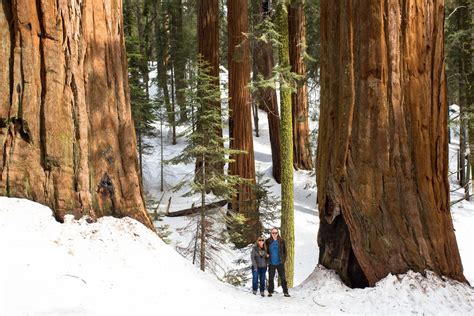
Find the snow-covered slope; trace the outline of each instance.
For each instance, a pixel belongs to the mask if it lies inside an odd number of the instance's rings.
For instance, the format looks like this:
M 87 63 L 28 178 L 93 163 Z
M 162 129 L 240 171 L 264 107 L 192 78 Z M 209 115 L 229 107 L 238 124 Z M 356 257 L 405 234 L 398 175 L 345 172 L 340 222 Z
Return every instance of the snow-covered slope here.
M 433 275 L 424 278 L 412 272 L 402 276 L 388 276 L 374 288 L 352 290 L 345 287 L 333 273 L 318 266 L 303 284 L 291 290 L 292 298 L 287 298 L 277 295 L 271 298 L 257 297 L 246 291 L 217 281 L 214 277 L 200 271 L 189 263 L 142 225 L 131 219 L 102 218 L 96 223 L 88 223 L 84 220 L 76 221 L 69 217 L 63 225 L 55 222 L 50 209 L 30 201 L 0 197 L 0 315 L 165 315 L 202 312 L 213 314 L 335 314 L 339 313 L 372 314 L 388 313 L 405 314 L 411 313 L 438 314 L 474 314 L 474 289 L 453 281 L 445 281 Z M 472 251 L 467 236 L 457 236 L 461 251 L 467 252 Z M 474 225 L 474 216 L 455 215 L 455 221 Z

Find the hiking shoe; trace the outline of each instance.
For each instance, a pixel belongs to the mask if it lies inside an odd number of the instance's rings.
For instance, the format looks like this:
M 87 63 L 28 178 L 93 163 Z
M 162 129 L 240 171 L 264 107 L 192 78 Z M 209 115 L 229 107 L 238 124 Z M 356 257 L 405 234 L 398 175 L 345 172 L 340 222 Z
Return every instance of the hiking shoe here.
M 263 298 L 265 296 L 264 292 L 260 292 L 260 294 Z
M 283 295 L 286 297 L 290 297 L 290 294 L 286 293 Z
M 257 291 L 255 290 L 254 289 L 252 293 L 255 295 L 256 295 Z

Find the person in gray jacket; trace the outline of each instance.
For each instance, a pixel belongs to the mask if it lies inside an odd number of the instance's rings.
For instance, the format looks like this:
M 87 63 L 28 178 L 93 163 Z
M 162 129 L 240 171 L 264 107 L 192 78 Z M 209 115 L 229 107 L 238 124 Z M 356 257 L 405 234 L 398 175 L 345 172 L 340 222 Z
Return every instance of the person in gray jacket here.
M 264 237 L 259 237 L 256 242 L 252 249 L 251 253 L 252 269 L 252 284 L 253 294 L 257 294 L 258 284 L 260 280 L 260 292 L 261 296 L 264 296 L 265 284 L 267 265 L 268 264 L 267 259 L 268 256 L 266 247 Z

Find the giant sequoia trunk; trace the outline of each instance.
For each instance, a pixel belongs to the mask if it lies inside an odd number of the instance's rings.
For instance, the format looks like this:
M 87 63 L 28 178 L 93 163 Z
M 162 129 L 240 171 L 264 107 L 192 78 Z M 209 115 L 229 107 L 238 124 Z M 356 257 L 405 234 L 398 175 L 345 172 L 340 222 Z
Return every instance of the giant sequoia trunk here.
M 71 212 L 78 216 L 82 214 L 128 216 L 136 219 L 153 229 L 145 209 L 138 173 L 137 152 L 134 128 L 131 115 L 127 76 L 127 68 L 121 16 L 122 10 L 121 1 L 69 2 L 70 1 L 2 1 L 0 8 L 0 81 L 0 139 L 2 150 L 0 169 L 0 191 L 2 195 L 27 198 L 50 206 L 58 220 L 62 220 L 65 214 Z
M 291 71 L 303 77 L 298 83 L 295 91 L 292 95 L 292 111 L 293 133 L 293 159 L 295 168 L 307 170 L 311 170 L 313 166 L 310 153 L 309 138 L 308 107 L 308 95 L 306 81 L 306 68 L 304 60 L 304 55 L 306 43 L 304 0 L 291 0 L 288 17 L 289 35 L 289 51 Z
M 466 283 L 455 237 L 449 205 L 446 86 L 443 59 L 443 40 L 444 8 L 443 1 L 432 2 L 367 0 L 359 1 L 357 7 L 349 0 L 338 2 L 323 0 L 321 6 L 321 111 L 318 150 L 317 177 L 320 220 L 318 243 L 320 250 L 319 262 L 326 267 L 336 270 L 346 284 L 355 287 L 373 285 L 389 273 L 404 273 L 410 270 L 421 272 L 427 269 Z
M 230 146 L 232 149 L 245 151 L 245 153 L 232 155 L 233 162 L 231 162 L 229 167 L 231 175 L 237 175 L 255 184 L 255 165 L 253 145 L 251 111 L 250 92 L 248 86 L 250 75 L 249 46 L 248 41 L 244 35 L 248 32 L 247 0 L 228 0 L 228 52 L 229 74 L 229 107 L 230 113 L 229 124 L 230 138 L 231 136 Z M 261 234 L 261 225 L 256 207 L 254 190 L 252 184 L 241 184 L 236 198 L 232 204 L 233 208 L 246 216 L 248 229 L 244 234 L 245 240 L 251 243 Z

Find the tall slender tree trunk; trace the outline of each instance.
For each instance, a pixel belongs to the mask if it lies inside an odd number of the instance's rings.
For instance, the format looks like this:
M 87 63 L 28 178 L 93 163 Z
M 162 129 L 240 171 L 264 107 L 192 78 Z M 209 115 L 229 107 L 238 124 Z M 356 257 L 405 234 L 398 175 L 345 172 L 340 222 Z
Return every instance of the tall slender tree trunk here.
M 465 186 L 465 196 L 468 200 L 470 195 L 469 188 L 469 182 L 471 178 L 471 171 L 474 164 L 474 75 L 472 67 L 472 63 L 474 60 L 474 38 L 473 15 L 474 6 L 467 0 L 457 0 L 454 5 L 458 8 L 454 13 L 457 19 L 457 26 L 459 34 L 459 41 L 461 44 L 458 54 L 459 82 L 459 105 L 463 112 L 465 134 L 464 141 L 464 147 L 462 148 L 466 153 L 466 148 L 469 147 L 469 151 L 465 174 L 462 178 Z
M 170 67 L 171 75 L 170 74 L 171 88 L 171 112 L 176 113 L 175 88 L 175 79 L 174 64 L 172 60 Z M 172 144 L 175 145 L 177 144 L 176 131 L 176 117 L 174 113 L 174 125 L 173 123 L 171 127 L 172 129 Z
M 359 1 L 357 7 L 349 0 L 337 2 L 321 0 L 321 110 L 318 148 L 317 177 L 320 224 L 317 241 L 320 249 L 319 263 L 336 271 L 344 282 L 353 287 L 372 286 L 389 273 L 398 274 L 410 270 L 422 272 L 426 269 L 466 283 L 453 228 L 449 205 L 446 87 L 444 67 L 444 5 L 442 0 L 429 2 L 372 0 Z
M 296 169 L 311 170 L 313 166 L 310 151 L 309 136 L 310 132 L 308 118 L 308 94 L 306 80 L 306 68 L 304 60 L 304 55 L 306 44 L 306 39 L 304 5 L 304 0 L 292 0 L 289 9 L 288 21 L 289 29 L 289 54 L 291 67 L 291 71 L 303 77 L 298 83 L 295 92 L 291 94 L 292 102 L 293 141 L 293 161 Z
M 203 188 L 201 191 L 201 207 L 200 226 L 201 230 L 200 235 L 200 269 L 205 272 L 206 252 L 206 220 L 205 216 L 206 206 L 205 201 L 206 203 L 206 192 Z M 203 161 L 201 169 L 202 176 L 201 174 L 202 184 L 204 188 L 206 185 L 206 167 L 207 167 L 205 159 L 203 157 L 202 161 Z
M 219 89 L 219 9 L 219 0 L 198 0 L 198 56 L 208 69 L 207 74 L 215 78 L 214 84 L 217 89 Z M 224 165 L 220 163 L 213 165 L 208 165 L 209 172 L 221 174 L 223 173 Z M 200 159 L 196 159 L 196 170 L 199 170 L 203 163 Z M 209 105 L 218 108 L 220 113 L 221 106 L 220 102 L 216 102 Z M 222 128 L 220 128 L 215 131 L 218 136 L 222 138 Z M 201 124 L 206 122 L 201 122 L 198 116 L 196 124 L 198 129 Z
M 467 146 L 466 135 L 467 137 L 466 129 L 466 125 L 468 118 L 469 113 L 466 109 L 465 90 L 464 71 L 463 66 L 463 62 L 462 58 L 458 58 L 458 67 L 460 76 L 459 81 L 459 108 L 460 112 L 459 117 L 459 128 L 460 133 L 459 140 L 460 155 L 459 160 L 459 167 L 460 181 L 459 183 L 462 188 L 465 188 L 467 184 L 466 181 L 466 158 Z
M 141 4 L 140 1 L 132 1 L 133 11 L 135 15 L 136 22 L 138 34 L 138 37 L 144 41 L 140 43 L 140 52 L 144 59 L 141 64 L 140 68 L 142 76 L 143 83 L 145 88 L 145 95 L 147 102 L 149 99 L 149 69 L 148 64 L 149 58 L 148 54 L 149 38 L 145 31 L 145 26 L 143 20 L 143 8 L 144 4 Z M 136 129 L 139 160 L 139 173 L 141 185 L 143 186 L 143 141 L 142 128 L 140 128 L 140 125 L 136 125 Z M 135 124 L 142 124 L 140 121 Z
M 270 87 L 260 88 L 257 92 L 257 99 L 260 109 L 266 110 L 269 127 L 269 133 L 271 148 L 273 176 L 277 183 L 281 183 L 281 165 L 280 142 L 280 120 L 277 97 L 276 90 Z M 273 75 L 274 62 L 273 53 L 273 48 L 271 42 L 257 41 L 255 49 L 254 59 L 256 60 L 256 66 L 258 73 L 262 75 L 265 80 L 269 80 Z M 259 18 L 258 23 L 262 23 L 266 19 L 270 19 L 270 8 L 267 0 L 259 1 Z
M 168 122 L 171 126 L 175 124 L 175 115 L 173 110 L 172 112 L 170 96 L 168 85 L 169 50 L 169 38 L 168 33 L 169 23 L 168 8 L 162 4 L 160 6 L 160 1 L 156 1 L 155 6 L 155 14 L 159 15 L 159 20 L 155 25 L 156 40 L 157 68 L 157 78 L 158 86 L 161 91 L 164 105 L 166 109 Z
M 176 0 L 173 9 L 172 20 L 173 36 L 172 41 L 173 47 L 172 54 L 174 69 L 176 103 L 179 108 L 180 118 L 180 122 L 187 122 L 186 95 L 185 97 L 186 82 L 185 78 L 186 72 L 186 57 L 184 53 L 184 46 L 185 44 L 183 34 L 183 7 L 182 0 Z
M 245 35 L 248 31 L 248 16 L 247 12 L 248 5 L 247 0 L 228 0 L 228 51 L 229 73 L 229 107 L 230 111 L 229 126 L 231 140 L 230 147 L 233 149 L 246 151 L 245 153 L 232 155 L 233 162 L 231 162 L 229 167 L 231 175 L 237 175 L 251 182 L 252 184 L 240 184 L 237 196 L 232 204 L 233 209 L 238 211 L 246 217 L 248 228 L 244 235 L 244 239 L 250 243 L 254 241 L 261 232 L 261 225 L 258 212 L 256 208 L 255 196 L 253 186 L 251 185 L 255 183 L 255 166 L 252 131 L 250 92 L 248 86 L 250 77 L 249 44 Z
M 290 87 L 286 86 L 283 80 L 280 81 L 281 121 L 280 125 L 281 131 L 281 233 L 286 242 L 287 253 L 285 265 L 286 276 L 289 288 L 293 286 L 294 270 L 294 245 L 295 241 L 294 232 L 294 191 L 293 176 L 294 172 L 293 165 L 293 149 L 292 116 L 291 93 Z M 279 59 L 280 65 L 284 70 L 290 67 L 289 52 L 288 19 L 288 0 L 280 0 L 277 7 L 277 23 L 281 39 L 281 44 L 279 48 Z
M 66 213 L 71 212 L 78 216 L 86 214 L 94 216 L 115 215 L 135 218 L 154 230 L 145 208 L 138 172 L 137 149 L 134 126 L 131 116 L 127 68 L 122 21 L 122 1 L 73 2 L 31 1 L 2 1 L 0 8 L 0 63 L 1 67 L 0 114 L 0 141 L 2 148 L 0 168 L 0 191 L 2 195 L 27 198 L 51 206 L 57 219 L 61 221 Z

